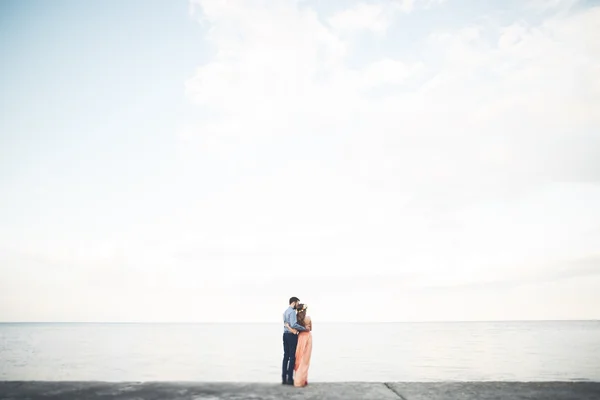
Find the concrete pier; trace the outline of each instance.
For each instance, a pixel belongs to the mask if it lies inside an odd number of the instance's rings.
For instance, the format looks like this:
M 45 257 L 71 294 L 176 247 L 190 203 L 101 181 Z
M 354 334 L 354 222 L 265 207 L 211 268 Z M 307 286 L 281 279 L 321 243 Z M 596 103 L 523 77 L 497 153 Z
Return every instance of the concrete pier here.
M 0 382 L 0 400 L 40 399 L 49 400 L 119 399 L 178 400 L 231 400 L 260 399 L 270 400 L 283 399 L 302 399 L 387 400 L 504 400 L 529 399 L 552 400 L 600 400 L 600 382 L 459 382 L 420 383 L 312 383 L 304 388 L 296 388 L 279 384 L 245 383 L 142 382 L 109 383 L 105 382 Z

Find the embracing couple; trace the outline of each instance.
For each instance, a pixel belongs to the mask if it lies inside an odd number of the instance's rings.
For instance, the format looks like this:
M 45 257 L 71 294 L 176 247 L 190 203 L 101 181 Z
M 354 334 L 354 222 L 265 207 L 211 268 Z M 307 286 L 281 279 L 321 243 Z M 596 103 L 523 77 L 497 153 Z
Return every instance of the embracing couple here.
M 312 325 L 310 317 L 306 315 L 307 307 L 305 304 L 301 304 L 297 297 L 293 297 L 289 299 L 289 308 L 285 311 L 283 316 L 284 324 L 283 344 L 284 350 L 284 354 L 282 370 L 282 383 L 298 387 L 302 387 L 308 385 L 307 378 L 312 350 Z

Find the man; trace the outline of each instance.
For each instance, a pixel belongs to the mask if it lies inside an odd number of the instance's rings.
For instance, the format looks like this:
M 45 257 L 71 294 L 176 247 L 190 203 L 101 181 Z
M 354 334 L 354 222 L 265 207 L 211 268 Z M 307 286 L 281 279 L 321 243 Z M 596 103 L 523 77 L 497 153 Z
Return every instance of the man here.
M 284 313 L 283 317 L 284 327 L 283 341 L 284 353 L 282 368 L 282 384 L 293 385 L 293 375 L 294 371 L 296 350 L 298 341 L 298 332 L 307 330 L 297 323 L 296 309 L 300 301 L 297 297 L 291 297 L 289 300 L 289 307 Z M 290 325 L 290 329 L 284 326 L 286 322 Z

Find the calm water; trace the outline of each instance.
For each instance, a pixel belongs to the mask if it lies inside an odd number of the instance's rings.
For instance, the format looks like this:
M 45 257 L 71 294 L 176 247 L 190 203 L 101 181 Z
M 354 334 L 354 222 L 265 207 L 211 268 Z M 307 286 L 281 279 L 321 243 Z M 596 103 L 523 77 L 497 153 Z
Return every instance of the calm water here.
M 313 358 L 310 374 L 311 381 L 403 381 L 484 380 L 587 380 L 600 381 L 600 321 L 582 322 L 403 323 L 387 324 L 320 324 L 315 326 Z M 110 381 L 143 380 L 244 381 L 277 382 L 280 378 L 282 341 L 279 324 L 0 324 L 0 380 L 101 380 Z

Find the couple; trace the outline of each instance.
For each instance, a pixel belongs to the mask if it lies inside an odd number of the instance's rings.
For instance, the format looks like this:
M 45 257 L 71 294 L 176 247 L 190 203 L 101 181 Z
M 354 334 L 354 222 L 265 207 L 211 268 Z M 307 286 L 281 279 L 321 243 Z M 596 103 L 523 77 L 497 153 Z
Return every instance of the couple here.
M 283 316 L 284 322 L 284 330 L 283 339 L 284 355 L 282 369 L 282 383 L 298 387 L 302 387 L 308 385 L 307 378 L 312 350 L 312 325 L 310 317 L 306 315 L 307 307 L 305 304 L 301 304 L 297 297 L 293 297 L 289 299 L 289 308 L 285 311 Z

